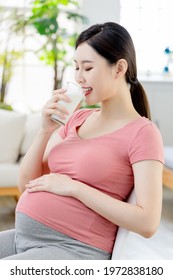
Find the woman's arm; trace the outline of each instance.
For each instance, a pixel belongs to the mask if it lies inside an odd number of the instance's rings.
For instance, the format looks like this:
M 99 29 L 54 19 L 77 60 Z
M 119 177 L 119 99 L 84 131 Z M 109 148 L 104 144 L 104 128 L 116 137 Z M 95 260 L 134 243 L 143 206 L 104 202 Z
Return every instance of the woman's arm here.
M 136 205 L 134 205 L 124 202 L 118 200 L 108 196 L 94 189 L 88 187 L 84 185 L 82 186 L 78 185 L 74 193 L 74 197 L 78 199 L 90 208 L 98 213 L 102 216 L 118 226 L 123 227 L 129 230 L 137 233 L 145 237 L 151 237 L 156 230 L 159 224 L 161 215 L 162 203 L 162 170 L 163 166 L 159 161 L 142 161 L 134 164 L 133 168 L 135 180 L 135 185 Z
M 20 191 L 22 192 L 26 189 L 25 185 L 30 181 L 28 180 L 32 180 L 50 172 L 48 166 L 48 160 L 47 160 L 49 152 L 54 145 L 60 143 L 62 140 L 60 136 L 58 134 L 50 139 L 52 135 L 52 133 L 46 132 L 41 129 L 40 129 L 33 143 L 23 159 L 20 166 L 19 175 L 18 186 Z
M 135 185 L 136 205 L 132 205 L 128 203 L 120 201 L 109 196 L 100 191 L 78 181 L 73 180 L 68 176 L 60 174 L 51 174 L 43 176 L 32 181 L 26 186 L 30 192 L 39 191 L 48 191 L 60 195 L 67 196 L 71 196 L 79 200 L 88 207 L 116 225 L 120 226 L 137 233 L 145 237 L 150 237 L 156 230 L 159 224 L 160 220 L 162 204 L 162 173 L 163 165 L 158 161 L 146 160 L 133 164 L 133 169 L 135 181 Z
M 60 90 L 56 90 L 53 96 L 46 104 L 43 109 L 42 114 L 42 118 L 41 127 L 33 143 L 21 162 L 19 173 L 19 178 L 18 183 L 19 189 L 22 193 L 26 189 L 25 185 L 31 180 L 32 180 L 50 172 L 48 167 L 48 163 L 47 161 L 49 152 L 54 146 L 62 141 L 61 137 L 56 132 L 56 136 L 51 137 L 56 129 L 60 127 L 60 125 L 51 120 L 50 117 L 51 114 L 56 114 L 63 119 L 68 112 L 63 106 L 58 104 L 58 100 L 65 100 L 66 102 L 70 102 L 69 98 L 64 94 L 66 90 L 62 89 L 58 89 Z

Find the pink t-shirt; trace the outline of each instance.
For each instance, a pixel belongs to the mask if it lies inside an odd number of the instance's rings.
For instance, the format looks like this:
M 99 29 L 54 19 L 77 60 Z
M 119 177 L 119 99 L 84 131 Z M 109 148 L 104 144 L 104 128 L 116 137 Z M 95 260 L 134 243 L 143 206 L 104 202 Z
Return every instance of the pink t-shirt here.
M 163 145 L 161 136 L 157 127 L 145 117 L 140 117 L 136 120 L 129 123 L 116 131 L 101 136 L 88 139 L 82 139 L 78 136 L 77 129 L 93 111 L 89 109 L 83 109 L 75 112 L 72 117 L 66 125 L 60 128 L 59 133 L 64 140 L 63 142 L 55 146 L 51 151 L 48 158 L 49 167 L 51 172 L 69 175 L 73 179 L 80 181 L 113 197 L 120 200 L 125 201 L 133 187 L 134 181 L 132 166 L 133 163 L 143 160 L 157 160 L 163 162 Z M 83 242 L 101 249 L 108 252 L 112 251 L 115 238 L 118 227 L 93 211 L 75 198 L 55 195 L 51 193 L 46 192 L 28 193 L 26 190 L 22 195 L 18 203 L 16 211 L 22 212 L 36 220 L 58 231 Z

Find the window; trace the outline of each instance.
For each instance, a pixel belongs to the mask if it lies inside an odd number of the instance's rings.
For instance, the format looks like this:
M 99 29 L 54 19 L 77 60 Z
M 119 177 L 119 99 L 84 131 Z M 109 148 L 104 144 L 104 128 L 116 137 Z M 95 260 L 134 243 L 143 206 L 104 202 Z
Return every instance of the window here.
M 13 7 L 25 7 L 29 5 L 30 0 L 7 0 L 3 1 L 5 0 L 0 0 L 0 6 Z
M 167 64 L 168 56 L 163 51 L 168 47 L 173 51 L 173 37 L 172 35 L 173 17 L 172 13 L 173 9 L 173 0 L 135 0 L 131 1 L 127 0 L 120 0 L 121 9 L 120 12 L 120 23 L 128 30 L 131 35 L 134 42 L 137 56 L 138 70 L 139 74 L 159 74 L 163 73 L 163 69 Z

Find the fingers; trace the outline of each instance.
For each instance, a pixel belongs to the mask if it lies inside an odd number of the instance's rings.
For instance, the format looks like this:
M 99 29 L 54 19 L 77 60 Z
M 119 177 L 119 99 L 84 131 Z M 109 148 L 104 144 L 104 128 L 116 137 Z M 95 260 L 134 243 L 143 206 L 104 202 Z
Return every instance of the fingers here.
M 59 100 L 63 100 L 67 102 L 71 102 L 71 99 L 64 93 L 66 93 L 66 89 L 56 89 L 58 90 L 54 90 L 52 100 L 53 98 L 54 102 L 58 102 Z
M 34 180 L 29 181 L 29 182 L 30 183 L 26 184 L 26 188 L 28 191 L 29 192 L 41 191 L 46 190 L 46 188 L 45 179 L 43 177 L 39 177 L 41 178 L 38 178 Z
M 47 102 L 44 109 L 47 116 L 48 115 L 55 114 L 59 116 L 60 118 L 65 119 L 69 112 L 66 108 L 65 103 L 66 101 L 67 103 L 71 102 L 71 99 L 65 94 L 66 90 L 67 89 L 57 89 L 59 90 L 55 90 L 53 95 L 51 99 Z
M 58 102 L 49 101 L 47 104 L 47 109 L 60 111 L 61 112 L 64 114 L 69 114 L 69 112 L 66 108 L 65 105 L 61 104 L 59 100 Z
M 27 191 L 30 193 L 42 191 L 47 191 L 45 190 L 47 189 L 42 186 L 36 186 L 38 187 L 27 188 Z

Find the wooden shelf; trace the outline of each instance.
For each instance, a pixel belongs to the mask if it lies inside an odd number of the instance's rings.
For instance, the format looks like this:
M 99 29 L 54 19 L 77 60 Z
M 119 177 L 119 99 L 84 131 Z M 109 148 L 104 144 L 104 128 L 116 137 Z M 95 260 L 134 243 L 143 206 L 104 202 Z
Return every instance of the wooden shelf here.
M 11 186 L 12 187 L 0 187 L 0 196 L 10 196 L 15 197 L 16 200 L 18 200 L 21 194 L 18 188 L 19 187 L 15 187 Z
M 173 190 L 173 170 L 167 167 L 164 167 L 163 174 L 163 184 L 164 186 L 169 188 Z

